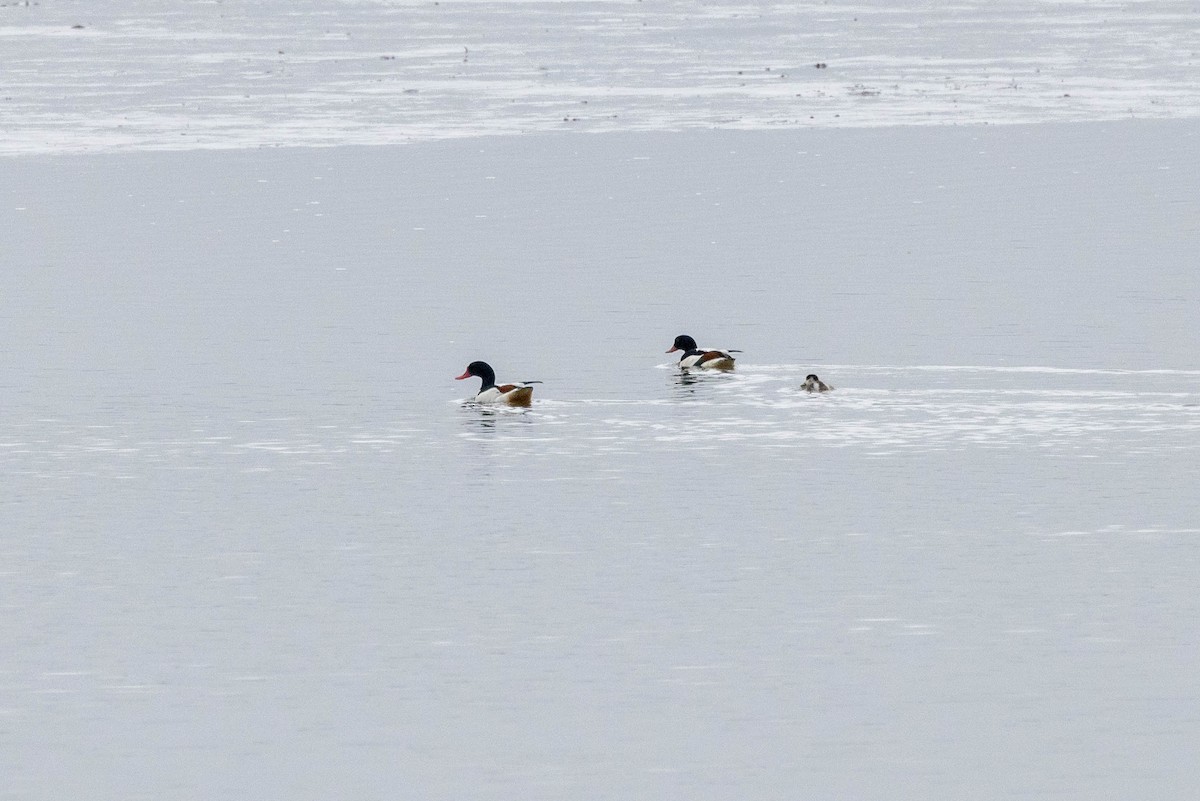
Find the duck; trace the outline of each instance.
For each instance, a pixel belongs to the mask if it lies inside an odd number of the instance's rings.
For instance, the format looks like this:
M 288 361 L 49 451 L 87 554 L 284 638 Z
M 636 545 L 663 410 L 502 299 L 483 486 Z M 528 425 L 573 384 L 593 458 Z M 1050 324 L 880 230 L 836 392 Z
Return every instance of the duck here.
M 679 361 L 680 368 L 689 368 L 698 367 L 721 370 L 733 370 L 736 358 L 729 354 L 741 351 L 725 351 L 714 349 L 703 349 L 698 347 L 696 341 L 689 335 L 680 335 L 675 338 L 673 346 L 665 353 L 683 351 Z
M 834 387 L 825 383 L 815 374 L 808 374 L 801 388 L 808 392 L 827 392 L 834 389 Z
M 488 363 L 474 360 L 456 380 L 462 380 L 472 377 L 480 378 L 482 382 L 480 390 L 473 398 L 474 402 L 482 404 L 503 404 L 512 406 L 529 407 L 532 401 L 533 388 L 530 384 L 541 382 L 532 381 L 497 385 L 493 368 Z

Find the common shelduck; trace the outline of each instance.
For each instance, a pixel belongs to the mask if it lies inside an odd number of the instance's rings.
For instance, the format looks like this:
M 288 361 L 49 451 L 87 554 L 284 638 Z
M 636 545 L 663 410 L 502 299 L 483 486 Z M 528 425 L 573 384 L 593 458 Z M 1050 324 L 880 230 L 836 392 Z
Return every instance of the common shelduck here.
M 734 368 L 735 359 L 729 352 L 713 349 L 702 349 L 697 346 L 696 341 L 689 335 L 680 335 L 675 338 L 673 346 L 665 352 L 670 353 L 678 351 L 683 351 L 678 364 L 683 368 L 691 368 L 696 367 L 723 370 L 730 370 Z
M 531 405 L 533 389 L 529 384 L 541 382 L 525 382 L 496 385 L 494 369 L 486 362 L 476 361 L 469 364 L 465 372 L 455 380 L 462 380 L 473 376 L 480 378 L 482 382 L 480 390 L 473 399 L 476 403 L 487 404 L 503 404 L 526 407 Z
M 816 374 L 808 374 L 801 388 L 808 392 L 826 392 L 834 389 L 834 387 L 823 382 L 819 378 Z

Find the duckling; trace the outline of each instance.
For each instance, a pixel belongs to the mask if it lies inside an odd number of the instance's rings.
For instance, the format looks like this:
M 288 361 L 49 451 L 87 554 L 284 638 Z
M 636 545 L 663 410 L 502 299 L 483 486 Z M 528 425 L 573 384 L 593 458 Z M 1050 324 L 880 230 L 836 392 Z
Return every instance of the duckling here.
M 801 388 L 808 392 L 825 392 L 833 390 L 834 386 L 823 383 L 815 373 L 807 375 L 804 383 Z

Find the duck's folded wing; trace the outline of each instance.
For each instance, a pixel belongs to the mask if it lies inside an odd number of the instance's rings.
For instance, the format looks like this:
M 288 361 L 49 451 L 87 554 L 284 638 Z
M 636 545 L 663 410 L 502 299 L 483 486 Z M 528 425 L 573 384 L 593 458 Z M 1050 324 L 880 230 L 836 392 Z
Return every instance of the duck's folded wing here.
M 501 387 L 503 401 L 513 406 L 530 406 L 532 401 L 533 387 L 514 385 L 505 385 L 505 387 Z

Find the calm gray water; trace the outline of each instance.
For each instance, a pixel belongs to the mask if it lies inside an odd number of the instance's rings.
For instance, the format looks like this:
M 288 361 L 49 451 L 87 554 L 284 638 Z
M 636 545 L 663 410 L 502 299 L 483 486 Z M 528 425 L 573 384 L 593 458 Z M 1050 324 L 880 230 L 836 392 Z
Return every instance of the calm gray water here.
M 518 138 L 387 148 L 20 158 L 1 165 L 0 462 L 4 485 L 0 523 L 0 798 L 723 799 L 1191 798 L 1200 739 L 1197 458 L 1200 454 L 1200 202 L 1194 122 Z M 490 412 L 459 403 L 471 389 L 452 379 L 473 359 L 488 359 L 504 379 L 543 379 L 529 412 Z M 736 373 L 682 379 L 663 352 L 678 332 L 743 352 Z M 810 370 L 838 386 L 824 397 L 796 391 Z

